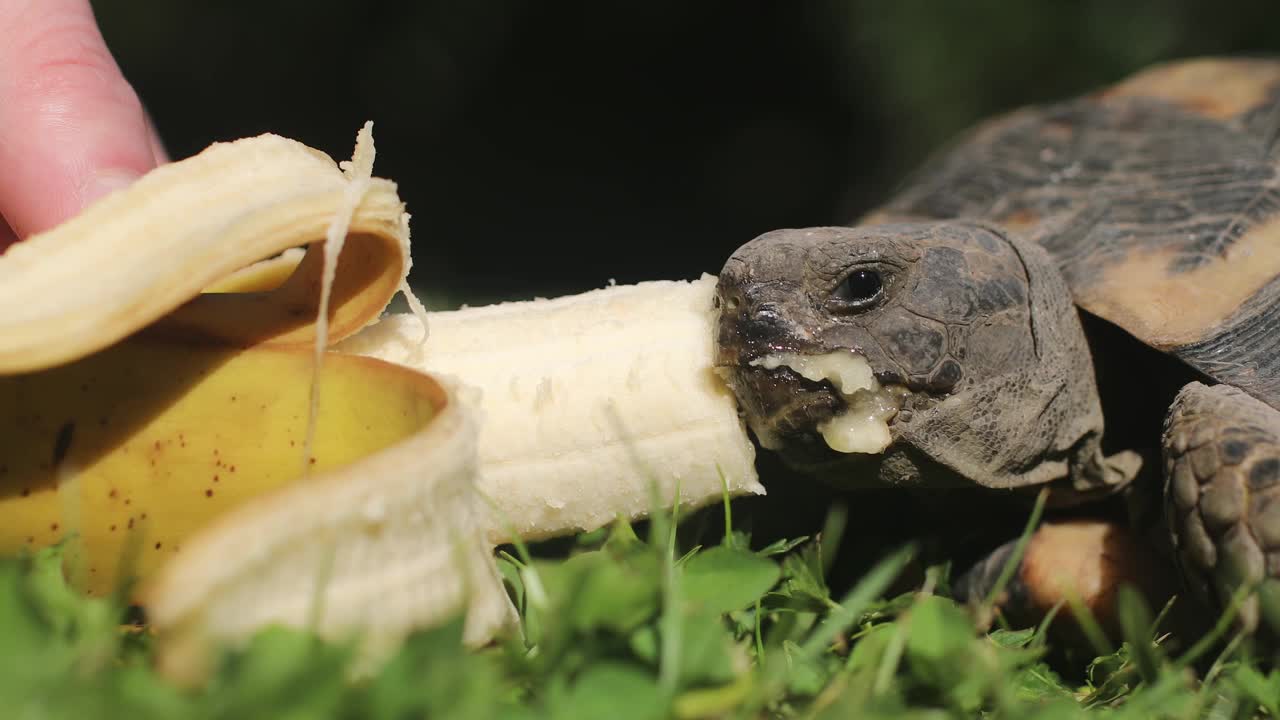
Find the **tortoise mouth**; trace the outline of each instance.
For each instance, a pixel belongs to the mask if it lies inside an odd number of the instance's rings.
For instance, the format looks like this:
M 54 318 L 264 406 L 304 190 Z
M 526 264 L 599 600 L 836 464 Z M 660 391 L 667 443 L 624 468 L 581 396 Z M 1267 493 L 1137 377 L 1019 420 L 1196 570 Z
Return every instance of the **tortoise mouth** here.
M 807 464 L 849 455 L 870 455 L 882 453 L 895 441 L 894 424 L 910 391 L 902 385 L 881 383 L 863 356 L 849 349 L 817 354 L 776 353 L 750 359 L 722 357 L 717 369 L 739 400 L 743 414 L 761 446 L 767 449 L 781 451 Z
M 877 456 L 887 451 L 897 438 L 896 423 L 903 419 L 898 412 L 913 394 L 897 373 L 873 370 L 870 358 L 851 346 L 824 346 L 809 323 L 784 311 L 785 300 L 761 293 L 770 286 L 739 277 L 727 266 L 718 283 L 716 301 L 715 369 L 737 398 L 742 415 L 762 448 L 779 451 L 790 465 L 821 465 Z
M 716 366 L 716 371 L 728 385 L 738 399 L 742 413 L 763 448 L 779 451 L 800 436 L 814 436 L 818 425 L 838 415 L 847 408 L 847 403 L 829 381 L 808 380 L 790 368 L 782 367 L 772 369 L 734 364 Z

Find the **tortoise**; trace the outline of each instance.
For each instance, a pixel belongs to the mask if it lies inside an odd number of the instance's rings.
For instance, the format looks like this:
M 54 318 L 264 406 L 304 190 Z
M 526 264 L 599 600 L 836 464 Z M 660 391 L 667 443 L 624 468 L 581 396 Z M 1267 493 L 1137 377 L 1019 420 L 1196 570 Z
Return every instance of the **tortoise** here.
M 1242 587 L 1238 621 L 1260 637 L 1280 631 L 1280 203 L 1280 59 L 1206 58 L 1158 64 L 1105 89 L 1061 102 L 1020 109 L 980 124 L 929 160 L 886 204 L 851 226 L 776 230 L 746 243 L 726 261 L 718 281 L 717 369 L 726 377 L 757 440 L 794 468 L 843 486 L 987 489 L 987 496 L 1021 498 L 1047 486 L 1052 506 L 1086 506 L 1124 495 L 1144 482 L 1154 488 L 1168 553 L 1195 594 L 1222 608 Z M 961 595 L 979 593 L 1007 552 L 994 554 L 956 586 Z M 832 439 L 850 416 L 880 431 L 845 447 Z M 847 384 L 858 368 L 833 369 L 819 361 L 835 356 L 863 362 L 864 381 Z M 1120 338 L 1165 363 L 1114 350 Z M 1133 447 L 1103 446 L 1106 419 L 1117 437 Z M 1155 381 L 1156 367 L 1174 367 L 1171 387 Z

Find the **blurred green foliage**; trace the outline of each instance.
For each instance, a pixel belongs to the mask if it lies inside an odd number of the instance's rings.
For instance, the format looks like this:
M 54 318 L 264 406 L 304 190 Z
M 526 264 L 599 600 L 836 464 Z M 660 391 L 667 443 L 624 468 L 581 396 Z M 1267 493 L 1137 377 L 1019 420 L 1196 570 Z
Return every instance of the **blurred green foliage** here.
M 813 2 L 621 0 L 615 2 L 270 0 L 96 0 L 95 5 L 109 43 L 151 110 L 174 156 L 189 155 L 213 141 L 273 130 L 345 157 L 360 123 L 375 119 L 380 174 L 397 180 L 415 218 L 415 284 L 460 301 L 584 290 L 607 282 L 713 273 L 731 250 L 760 232 L 780 227 L 848 222 L 884 198 L 927 153 L 979 118 L 1015 106 L 1083 93 L 1158 60 L 1206 54 L 1273 52 L 1280 48 L 1280 3 L 1155 0 L 1057 2 L 820 0 Z

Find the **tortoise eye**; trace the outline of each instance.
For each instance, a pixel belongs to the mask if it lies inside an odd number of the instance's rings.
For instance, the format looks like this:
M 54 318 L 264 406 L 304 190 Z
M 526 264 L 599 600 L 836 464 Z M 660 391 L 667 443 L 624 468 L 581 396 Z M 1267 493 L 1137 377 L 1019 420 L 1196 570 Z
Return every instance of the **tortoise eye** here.
M 852 272 L 838 285 L 833 293 L 833 298 L 854 308 L 863 308 L 876 302 L 883 296 L 884 284 L 879 273 L 872 270 L 859 269 Z

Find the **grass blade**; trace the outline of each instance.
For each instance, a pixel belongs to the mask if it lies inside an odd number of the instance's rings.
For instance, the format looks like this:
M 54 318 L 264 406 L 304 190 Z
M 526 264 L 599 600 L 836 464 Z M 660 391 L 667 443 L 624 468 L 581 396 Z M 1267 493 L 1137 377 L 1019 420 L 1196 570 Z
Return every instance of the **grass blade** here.
M 875 566 L 838 604 L 838 608 L 829 613 L 801 647 L 807 657 L 815 657 L 834 641 L 836 637 L 847 630 L 863 613 L 869 605 L 882 595 L 899 576 L 914 556 L 917 548 L 913 545 L 908 545 L 891 554 Z
M 1186 668 L 1190 666 L 1225 637 L 1238 613 L 1239 609 L 1252 591 L 1252 587 L 1247 585 L 1239 588 L 1235 593 L 1226 610 L 1222 613 L 1212 629 L 1202 637 L 1175 662 L 1177 668 Z
M 847 526 L 848 512 L 847 507 L 842 503 L 836 503 L 830 507 L 825 518 L 823 528 L 819 537 L 821 538 L 820 551 L 830 551 L 821 553 L 821 565 L 824 577 L 828 577 L 834 564 L 837 552 Z
M 1068 588 L 1065 593 L 1068 606 L 1081 631 L 1096 653 L 1100 656 L 1114 655 L 1115 649 L 1094 614 L 1084 603 L 1076 591 Z
M 1158 676 L 1162 659 L 1153 643 L 1151 634 L 1152 622 L 1150 612 L 1143 598 L 1132 586 L 1126 584 L 1120 588 L 1117 600 L 1119 618 L 1124 639 L 1130 646 L 1134 660 L 1141 676 L 1148 683 L 1154 682 Z
M 1018 569 L 1031 539 L 1039 525 L 1048 497 L 1048 489 L 1044 488 L 1039 492 L 1027 522 L 1014 548 L 984 603 L 980 617 L 989 617 L 991 611 Z

